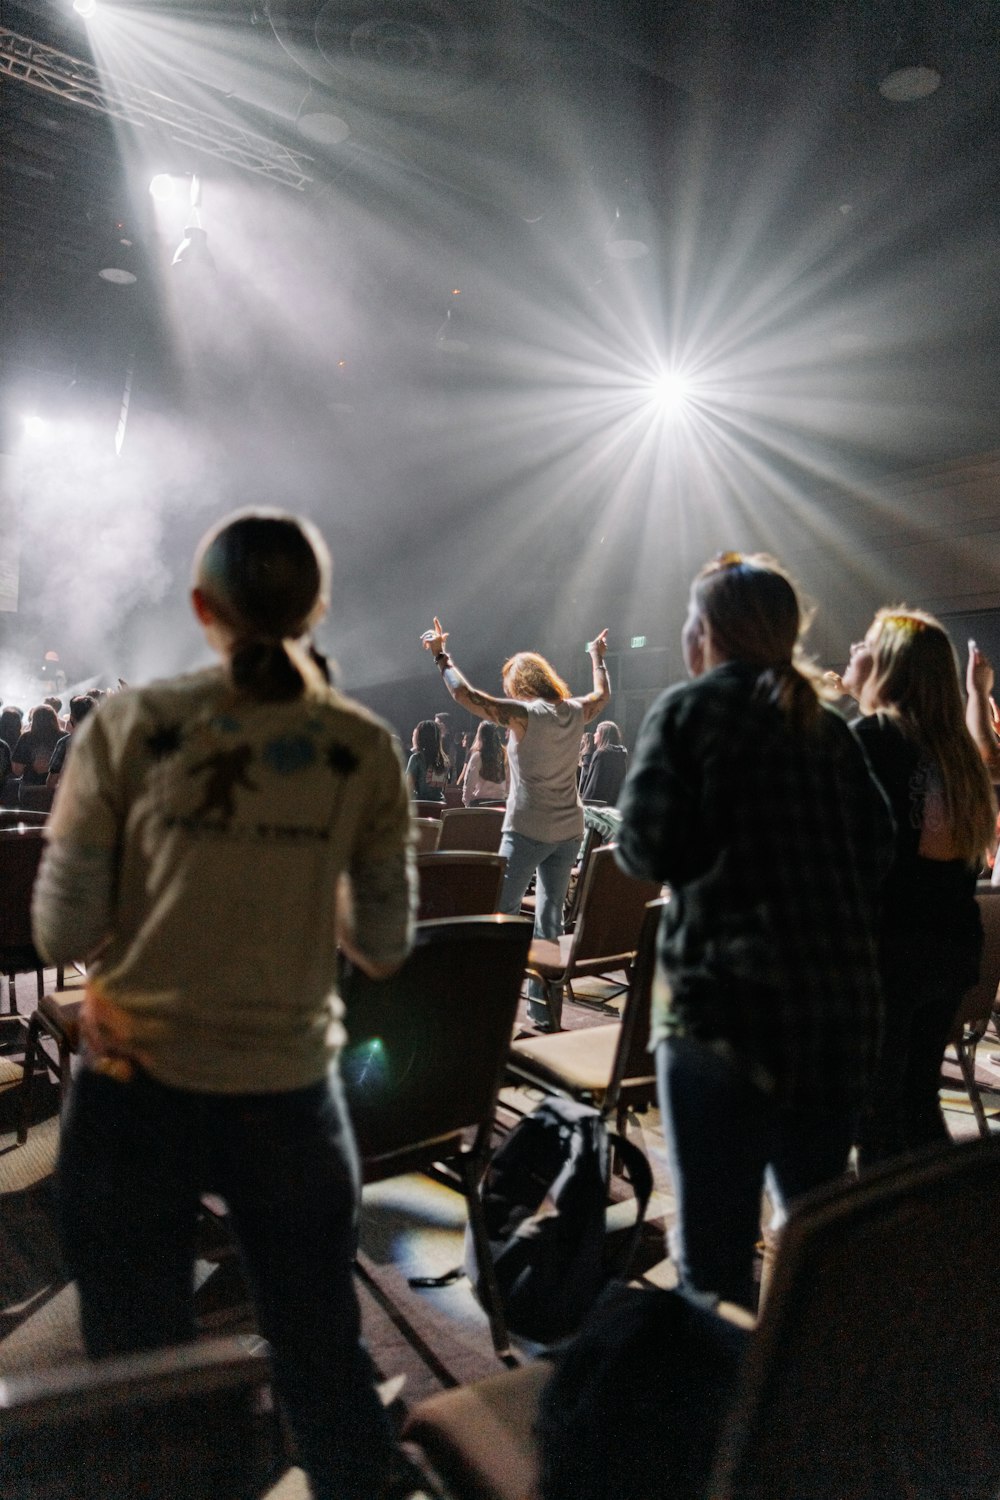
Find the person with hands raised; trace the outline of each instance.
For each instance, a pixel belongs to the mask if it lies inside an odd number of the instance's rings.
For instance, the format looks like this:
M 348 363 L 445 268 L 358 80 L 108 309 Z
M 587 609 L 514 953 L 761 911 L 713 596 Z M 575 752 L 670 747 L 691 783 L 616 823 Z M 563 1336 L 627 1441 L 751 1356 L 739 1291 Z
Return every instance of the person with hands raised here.
M 968 660 L 966 672 L 967 701 L 965 718 L 967 727 L 994 784 L 1000 783 L 1000 713 L 993 695 L 995 672 L 992 662 L 973 639 L 968 644 Z
M 517 915 L 533 875 L 537 882 L 535 933 L 553 940 L 562 932 L 563 911 L 574 861 L 584 832 L 583 810 L 577 787 L 577 767 L 584 728 L 601 714 L 611 696 L 606 661 L 608 629 L 602 630 L 586 647 L 592 663 L 593 687 L 588 694 L 576 698 L 548 661 L 536 652 L 517 652 L 504 663 L 502 673 L 503 697 L 493 696 L 471 685 L 455 665 L 448 650 L 448 634 L 436 616 L 432 627 L 421 635 L 422 646 L 432 654 L 452 699 L 471 713 L 508 729 L 510 785 L 500 851 L 507 861 L 500 911 Z M 540 1029 L 559 1029 L 560 1000 L 554 998 L 549 1009 L 542 1001 L 536 981 L 529 993 L 528 1015 Z

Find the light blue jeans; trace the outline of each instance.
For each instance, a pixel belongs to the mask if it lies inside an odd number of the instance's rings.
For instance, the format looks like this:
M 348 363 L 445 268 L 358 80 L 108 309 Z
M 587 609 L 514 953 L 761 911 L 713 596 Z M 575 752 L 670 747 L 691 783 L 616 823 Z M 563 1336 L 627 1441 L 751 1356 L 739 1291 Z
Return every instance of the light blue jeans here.
M 507 861 L 499 911 L 517 916 L 532 876 L 536 876 L 536 898 L 534 930 L 536 936 L 555 940 L 562 934 L 564 911 L 572 870 L 580 848 L 579 837 L 551 843 L 537 840 L 509 830 L 503 834 L 499 852 Z M 529 985 L 528 1015 L 537 1024 L 551 1024 L 557 1029 L 561 1020 L 562 990 L 551 990 L 549 1007 L 541 1000 L 542 988 L 536 980 Z

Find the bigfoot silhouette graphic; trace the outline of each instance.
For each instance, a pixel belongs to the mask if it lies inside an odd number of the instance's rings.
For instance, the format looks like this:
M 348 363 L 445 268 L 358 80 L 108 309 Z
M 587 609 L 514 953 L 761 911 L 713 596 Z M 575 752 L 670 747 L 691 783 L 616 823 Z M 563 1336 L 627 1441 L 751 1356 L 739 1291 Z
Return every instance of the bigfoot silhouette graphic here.
M 207 770 L 211 773 L 205 785 L 201 805 L 190 815 L 195 819 L 207 818 L 213 813 L 217 814 L 222 825 L 227 828 L 236 812 L 234 796 L 237 785 L 251 791 L 258 791 L 257 785 L 248 779 L 247 771 L 253 758 L 252 746 L 243 745 L 228 751 L 220 751 L 207 757 L 189 770 L 189 776 Z

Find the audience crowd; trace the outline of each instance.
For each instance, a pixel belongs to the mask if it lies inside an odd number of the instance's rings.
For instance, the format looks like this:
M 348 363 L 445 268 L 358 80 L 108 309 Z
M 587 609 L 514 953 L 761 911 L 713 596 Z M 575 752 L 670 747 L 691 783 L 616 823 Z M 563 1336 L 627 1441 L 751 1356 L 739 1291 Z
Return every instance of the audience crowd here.
M 619 862 L 628 873 L 662 882 L 672 895 L 660 927 L 652 1029 L 661 1112 L 678 1212 L 670 1248 L 686 1291 L 754 1306 L 762 1188 L 767 1188 L 777 1230 L 795 1197 L 815 1186 L 949 1138 L 938 1101 L 941 1063 L 960 998 L 977 977 L 983 939 L 975 889 L 995 860 L 1000 749 L 992 662 L 971 641 L 964 682 L 946 629 L 923 609 L 881 608 L 841 673 L 821 673 L 802 651 L 808 617 L 790 576 L 769 556 L 723 553 L 693 579 L 682 640 L 689 681 L 666 688 L 648 712 L 630 760 L 619 725 L 602 714 L 611 702 L 606 630 L 588 644 L 593 685 L 578 697 L 544 656 L 521 650 L 504 663 L 500 696 L 472 687 L 454 663 L 439 619 L 421 635 L 457 708 L 480 720 L 474 734 L 441 711 L 415 725 L 404 774 L 364 710 L 338 706 L 300 645 L 263 670 L 260 641 L 296 642 L 324 607 L 328 564 L 321 540 L 285 518 L 282 546 L 309 555 L 313 587 L 282 602 L 239 590 L 227 548 L 233 527 L 263 525 L 238 518 L 208 537 L 199 555 L 194 607 L 222 664 L 197 692 L 241 721 L 264 761 L 328 720 L 341 759 L 328 765 L 364 790 L 367 827 L 344 824 L 342 853 L 319 881 L 331 911 L 312 914 L 332 955 L 335 876 L 354 874 L 357 936 L 342 922 L 338 939 L 372 968 L 400 963 L 409 942 L 406 800 L 503 805 L 501 912 L 518 913 L 534 881 L 536 934 L 557 939 L 588 805 L 617 810 Z M 154 727 L 145 775 L 167 788 L 191 691 L 181 682 L 113 695 L 97 690 L 0 711 L 0 776 L 4 806 L 17 807 L 22 788 L 57 788 L 38 912 L 41 947 L 60 960 L 94 956 L 112 983 L 88 991 L 90 1066 L 69 1116 L 61 1182 L 94 1242 L 67 1224 L 66 1245 L 82 1280 L 88 1348 L 103 1354 L 190 1335 L 188 1303 L 156 1322 L 136 1308 L 133 1327 L 122 1321 L 123 1284 L 152 1274 L 153 1245 L 136 1234 L 131 1265 L 118 1226 L 136 1214 L 136 1179 L 117 1164 L 115 1221 L 95 1228 L 94 1172 L 108 1174 L 109 1120 L 178 1142 L 195 1139 L 185 1100 L 203 1094 L 230 1132 L 228 1172 L 240 1174 L 253 1131 L 230 1121 L 228 1099 L 259 1107 L 248 1054 L 200 1069 L 190 1047 L 213 1003 L 190 968 L 143 950 L 142 903 L 160 920 L 155 855 L 138 845 L 130 852 L 131 916 L 115 908 L 113 860 L 127 826 L 111 828 L 98 783 L 116 777 L 123 797 L 141 797 L 139 772 L 125 776 L 126 730 L 137 715 Z M 349 1398 L 307 1329 L 267 1291 L 272 1265 L 255 1268 L 279 1354 L 279 1383 L 318 1495 L 367 1493 L 366 1446 L 386 1495 L 393 1490 L 383 1421 L 371 1399 Z M 315 1315 L 346 1320 L 332 1347 L 353 1380 L 371 1388 L 349 1284 L 353 1157 L 338 1098 L 315 1090 L 337 1047 L 318 1039 L 311 1052 L 268 1032 L 269 1089 L 311 1100 L 295 1128 L 337 1187 L 337 1221 L 312 1226 L 340 1270 L 309 1261 Z M 226 899 L 206 892 L 181 847 L 207 810 L 224 832 L 234 820 L 235 792 L 258 800 L 260 818 L 288 820 L 246 764 L 221 760 L 188 759 L 190 777 L 209 768 L 204 807 L 175 806 L 162 831 L 193 901 L 224 918 Z M 353 1413 L 356 1442 L 337 1424 L 340 1457 L 318 1431 L 319 1417 L 290 1360 Z M 122 1065 L 150 1077 L 149 1094 L 124 1112 L 109 1080 Z M 528 1016 L 538 1030 L 560 1029 L 561 1002 L 529 989 Z M 134 1000 L 157 963 L 156 983 L 190 989 L 175 1013 L 165 1001 Z M 242 1206 L 250 1261 L 262 1208 L 259 1183 Z M 336 977 L 310 972 L 318 1017 Z M 103 851 L 104 905 L 94 906 L 93 847 Z M 203 939 L 224 967 L 229 951 L 219 938 Z M 83 901 L 83 920 L 65 907 L 72 886 Z M 184 1014 L 185 1043 L 179 1052 L 168 1039 Z M 277 704 L 292 728 L 275 739 Z

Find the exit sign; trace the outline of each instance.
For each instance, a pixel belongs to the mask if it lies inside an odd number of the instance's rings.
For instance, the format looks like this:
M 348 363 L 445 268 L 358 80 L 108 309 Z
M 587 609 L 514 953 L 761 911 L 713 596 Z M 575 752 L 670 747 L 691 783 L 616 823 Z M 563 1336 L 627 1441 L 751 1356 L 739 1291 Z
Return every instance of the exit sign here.
M 646 642 L 646 637 L 643 635 L 632 636 L 630 643 L 631 648 L 641 648 L 645 646 Z

